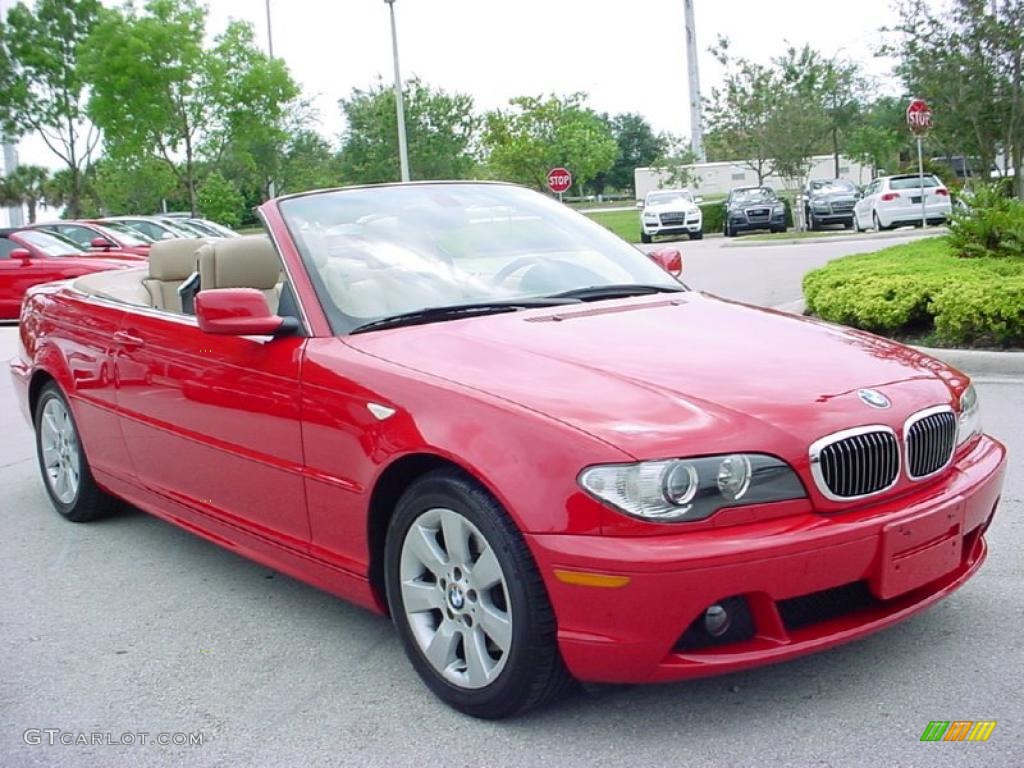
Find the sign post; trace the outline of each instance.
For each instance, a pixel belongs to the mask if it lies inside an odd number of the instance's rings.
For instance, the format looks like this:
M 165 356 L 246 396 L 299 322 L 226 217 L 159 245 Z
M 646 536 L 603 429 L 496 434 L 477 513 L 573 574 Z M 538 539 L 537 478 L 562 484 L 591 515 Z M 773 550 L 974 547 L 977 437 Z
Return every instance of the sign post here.
M 923 172 L 923 160 L 922 139 L 924 135 L 932 126 L 932 113 L 927 103 L 921 99 L 913 99 L 908 106 L 906 112 L 906 121 L 911 131 L 916 136 L 919 168 L 919 187 L 921 204 L 922 228 L 926 227 L 927 223 L 926 210 L 926 203 Z
M 565 167 L 557 167 L 550 170 L 547 175 L 547 184 L 549 189 L 554 193 L 558 194 L 559 201 L 561 202 L 563 193 L 569 190 L 572 185 L 572 175 Z

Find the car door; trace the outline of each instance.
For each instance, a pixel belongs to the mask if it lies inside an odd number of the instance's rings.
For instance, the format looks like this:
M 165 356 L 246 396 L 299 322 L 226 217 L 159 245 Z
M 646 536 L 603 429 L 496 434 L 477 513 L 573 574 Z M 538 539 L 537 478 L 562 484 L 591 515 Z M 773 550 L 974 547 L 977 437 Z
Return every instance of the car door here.
M 270 341 L 266 338 L 210 335 L 200 330 L 192 317 L 146 308 L 128 312 L 115 349 L 118 405 L 123 410 L 125 439 L 139 483 L 143 488 L 191 513 L 196 519 L 209 518 L 276 544 L 306 551 L 310 537 L 303 489 L 299 386 L 300 361 L 305 340 L 297 336 Z
M 856 216 L 862 227 L 867 227 L 871 226 L 871 218 L 874 196 L 877 191 L 880 182 L 876 179 L 866 187 L 861 197 L 857 201 L 855 205 Z

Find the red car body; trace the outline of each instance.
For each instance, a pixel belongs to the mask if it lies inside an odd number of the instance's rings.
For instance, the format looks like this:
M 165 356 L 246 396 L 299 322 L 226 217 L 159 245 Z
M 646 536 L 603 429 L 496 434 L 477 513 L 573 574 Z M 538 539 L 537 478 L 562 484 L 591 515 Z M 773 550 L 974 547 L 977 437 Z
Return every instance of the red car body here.
M 982 434 L 963 443 L 943 471 L 915 482 L 901 472 L 893 487 L 866 500 L 831 500 L 815 483 L 808 448 L 822 436 L 860 425 L 884 425 L 903 437 L 908 416 L 934 406 L 958 407 L 969 377 L 912 349 L 870 335 L 690 292 L 612 300 L 575 307 L 550 307 L 337 337 L 333 333 L 276 200 L 260 209 L 291 280 L 309 334 L 272 340 L 205 334 L 192 318 L 173 318 L 55 285 L 33 290 L 23 316 L 20 354 L 11 367 L 26 415 L 45 381 L 55 380 L 67 395 L 95 478 L 102 487 L 159 517 L 374 611 L 385 612 L 381 556 L 389 507 L 416 474 L 442 464 L 457 465 L 489 489 L 523 534 L 554 607 L 560 653 L 572 675 L 587 681 L 633 682 L 674 680 L 742 669 L 836 645 L 881 629 L 948 595 L 975 573 L 986 557 L 985 533 L 999 500 L 1005 464 L 1003 445 Z M 738 451 L 758 451 L 788 460 L 807 490 L 806 499 L 723 508 L 707 520 L 667 526 L 626 516 L 584 492 L 576 478 L 586 466 Z M 745 598 L 753 626 L 749 638 L 729 645 L 688 649 L 683 638 L 708 605 L 736 596 Z M 871 386 L 891 399 L 892 408 L 872 410 L 856 393 Z M 394 417 L 380 421 L 367 406 L 394 408 Z M 814 601 L 828 609 L 801 610 Z
M 0 230 L 0 320 L 9 320 L 18 318 L 22 300 L 27 290 L 33 286 L 115 268 L 136 265 L 144 258 L 136 255 L 118 252 L 88 252 L 76 250 L 70 244 L 66 253 L 59 255 L 48 254 L 34 242 L 31 230 Z M 17 250 L 27 250 L 31 257 L 20 259 L 10 258 L 10 253 Z

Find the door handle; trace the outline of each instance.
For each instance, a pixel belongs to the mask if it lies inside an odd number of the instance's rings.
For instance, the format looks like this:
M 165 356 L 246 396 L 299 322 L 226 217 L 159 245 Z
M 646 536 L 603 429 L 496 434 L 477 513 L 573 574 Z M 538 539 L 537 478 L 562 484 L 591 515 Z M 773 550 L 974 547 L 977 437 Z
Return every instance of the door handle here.
M 129 350 L 138 348 L 144 345 L 144 340 L 126 331 L 116 331 L 113 336 L 115 343 L 124 348 Z

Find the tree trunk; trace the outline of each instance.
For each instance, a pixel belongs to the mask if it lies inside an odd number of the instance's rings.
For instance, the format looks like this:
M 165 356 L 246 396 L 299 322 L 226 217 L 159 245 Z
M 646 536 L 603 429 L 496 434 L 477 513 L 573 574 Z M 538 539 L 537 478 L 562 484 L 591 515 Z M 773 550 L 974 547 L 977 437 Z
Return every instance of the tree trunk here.
M 69 169 L 70 173 L 70 186 L 66 214 L 69 219 L 78 219 L 81 215 L 81 173 L 77 165 L 70 165 Z
M 26 203 L 28 212 L 29 224 L 34 224 L 36 220 L 36 213 L 37 201 L 33 198 L 29 198 Z

